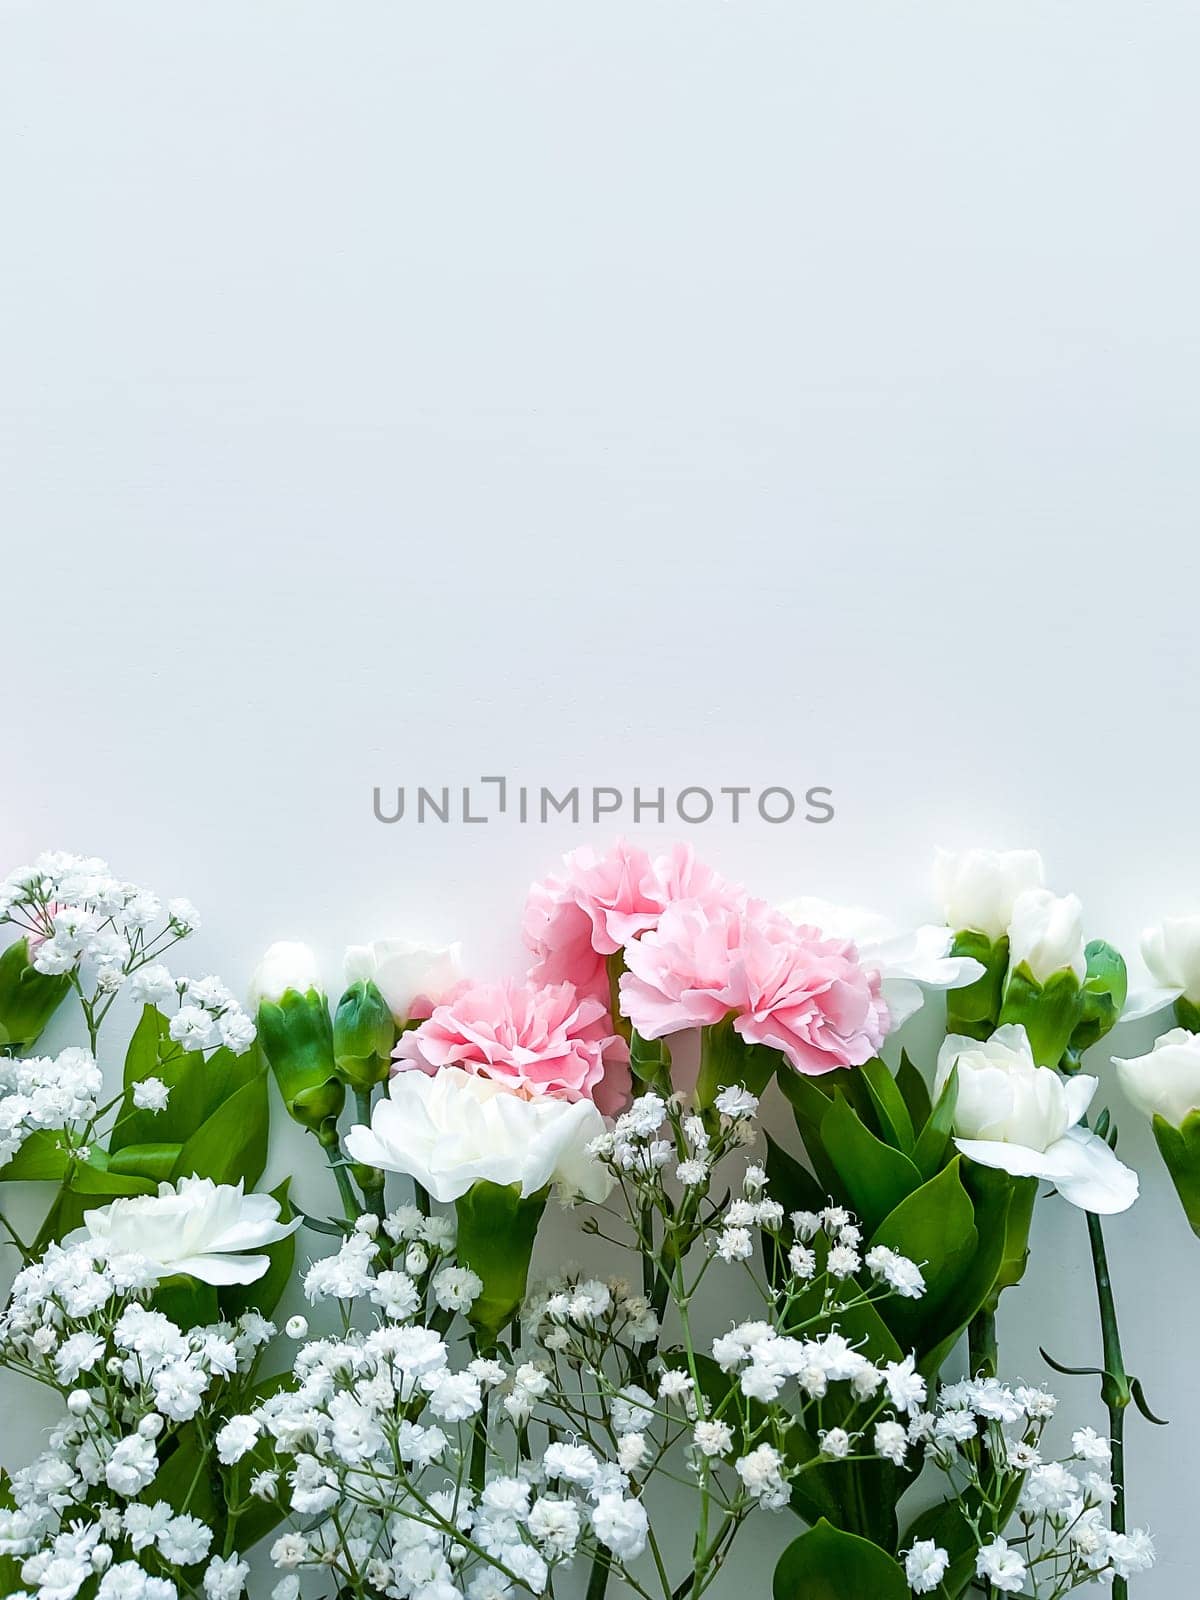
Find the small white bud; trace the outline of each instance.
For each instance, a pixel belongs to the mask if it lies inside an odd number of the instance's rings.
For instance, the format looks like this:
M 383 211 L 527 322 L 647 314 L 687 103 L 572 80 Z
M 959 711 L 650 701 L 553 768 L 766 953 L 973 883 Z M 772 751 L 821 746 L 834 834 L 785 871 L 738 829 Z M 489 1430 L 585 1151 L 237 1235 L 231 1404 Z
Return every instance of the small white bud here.
M 379 1220 L 374 1213 L 364 1213 L 355 1220 L 355 1231 L 374 1238 L 378 1232 Z
M 153 1440 L 160 1436 L 164 1427 L 164 1418 L 156 1412 L 148 1414 L 138 1422 L 137 1432 L 141 1437 Z
M 304 1339 L 308 1332 L 308 1321 L 303 1315 L 294 1315 L 288 1319 L 285 1325 L 285 1332 L 289 1338 L 296 1340 Z
M 81 1389 L 75 1389 L 69 1395 L 67 1401 L 67 1409 L 74 1417 L 83 1417 L 91 1408 L 92 1402 L 90 1394 L 86 1391 Z

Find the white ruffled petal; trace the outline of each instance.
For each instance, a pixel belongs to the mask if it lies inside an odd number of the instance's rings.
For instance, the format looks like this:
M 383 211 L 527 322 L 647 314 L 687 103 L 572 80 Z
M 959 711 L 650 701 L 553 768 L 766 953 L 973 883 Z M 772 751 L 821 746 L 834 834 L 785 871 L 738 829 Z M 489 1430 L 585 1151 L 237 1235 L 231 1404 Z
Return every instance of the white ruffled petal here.
M 1080 1074 L 1066 1078 L 1064 1085 L 1066 1104 L 1069 1117 L 1068 1127 L 1073 1127 L 1079 1122 L 1089 1109 L 1100 1081 L 1095 1077 Z
M 261 1255 L 207 1255 L 171 1261 L 170 1272 L 187 1275 L 214 1286 L 254 1283 L 265 1274 L 270 1264 L 269 1256 Z
M 959 1152 L 978 1164 L 1007 1172 L 1014 1176 L 1050 1179 L 1052 1164 L 1047 1153 L 1004 1141 L 956 1138 L 954 1142 Z
M 1129 994 L 1119 1020 L 1123 1022 L 1136 1021 L 1155 1014 L 1172 1005 L 1183 993 L 1182 988 L 1150 988 Z
M 1052 1179 L 1064 1199 L 1084 1210 L 1097 1214 L 1114 1214 L 1128 1210 L 1138 1198 L 1139 1182 L 1137 1174 L 1118 1159 L 1103 1139 L 1085 1129 L 1073 1128 L 1046 1153 L 1055 1168 Z

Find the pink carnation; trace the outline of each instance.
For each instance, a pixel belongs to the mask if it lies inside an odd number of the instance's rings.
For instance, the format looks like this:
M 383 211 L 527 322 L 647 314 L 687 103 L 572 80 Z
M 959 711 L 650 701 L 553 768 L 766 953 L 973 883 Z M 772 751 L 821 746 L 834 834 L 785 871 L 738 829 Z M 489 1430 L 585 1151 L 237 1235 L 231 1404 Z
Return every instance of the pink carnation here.
M 580 995 L 570 983 L 542 986 L 510 980 L 502 983 L 463 985 L 425 1021 L 402 1036 L 393 1054 L 400 1070 L 417 1068 L 431 1074 L 450 1066 L 490 1078 L 528 1099 L 546 1096 L 573 1102 L 589 1098 L 605 1114 L 619 1110 L 628 1099 L 630 1086 L 627 1045 L 609 1029 L 606 1004 Z
M 749 1043 L 763 1044 L 781 1052 L 798 1072 L 817 1075 L 843 1066 L 860 1065 L 876 1053 L 888 1028 L 888 1013 L 880 995 L 880 974 L 861 965 L 851 941 L 824 938 L 818 929 L 796 925 L 758 900 L 739 906 L 710 906 L 686 900 L 668 907 L 656 927 L 626 949 L 627 969 L 620 982 L 621 1011 L 647 1039 L 718 1022 L 733 1013 L 735 1031 Z
M 524 939 L 536 957 L 529 976 L 538 983 L 572 982 L 580 992 L 608 1003 L 609 991 L 606 958 L 629 945 L 646 931 L 656 927 L 665 907 L 679 899 L 694 899 L 713 906 L 732 902 L 739 894 L 706 866 L 696 861 L 692 847 L 679 844 L 669 854 L 652 861 L 646 852 L 620 840 L 603 857 L 586 847 L 565 856 L 563 873 L 531 886 L 523 921 Z

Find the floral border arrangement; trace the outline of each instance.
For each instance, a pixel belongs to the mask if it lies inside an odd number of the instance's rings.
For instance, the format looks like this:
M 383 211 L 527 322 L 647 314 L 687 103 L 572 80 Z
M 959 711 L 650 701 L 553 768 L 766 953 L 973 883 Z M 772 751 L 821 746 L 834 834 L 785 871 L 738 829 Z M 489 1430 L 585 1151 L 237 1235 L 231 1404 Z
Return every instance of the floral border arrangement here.
M 0 882 L 0 918 L 13 936 L 0 957 L 0 1180 L 44 1186 L 44 1221 L 30 1241 L 0 1212 L 17 1271 L 0 1323 L 0 1363 L 61 1397 L 46 1450 L 0 1477 L 0 1593 L 36 1600 L 238 1600 L 250 1576 L 249 1551 L 268 1551 L 273 1599 L 503 1600 L 577 1592 L 697 1600 L 736 1565 L 744 1528 L 763 1514 L 797 1519 L 773 1579 L 775 1600 L 1018 1593 L 1050 1600 L 1099 1581 L 1120 1597 L 1155 1558 L 1149 1533 L 1127 1527 L 1123 1421 L 1131 1403 L 1156 1422 L 1123 1356 L 1100 1218 L 1134 1204 L 1139 1179 L 1115 1154 L 1116 1125 L 1083 1061 L 1121 1019 L 1173 1007 L 1177 1024 L 1146 1057 L 1116 1060 L 1125 1096 L 1147 1116 L 1193 1229 L 1200 1219 L 1200 917 L 1163 923 L 1142 946 L 1158 988 L 1130 1001 L 1124 959 L 1104 940 L 1085 940 L 1079 899 L 1049 892 L 1035 852 L 941 854 L 935 878 L 945 921 L 906 934 L 875 916 L 807 900 L 777 909 L 723 879 L 681 845 L 659 859 L 624 842 L 603 855 L 579 849 L 528 895 L 522 930 L 533 961 L 523 982 L 462 979 L 457 951 L 389 940 L 347 951 L 345 993 L 332 1005 L 305 945 L 272 946 L 243 1007 L 220 979 L 181 977 L 166 958 L 199 926 L 194 908 L 117 879 L 100 860 L 49 853 Z M 1045 1185 L 1085 1214 L 1103 1338 L 1103 1430 L 1080 1423 L 1057 1458 L 1045 1434 L 1058 1402 L 1006 1372 L 995 1329 L 998 1301 L 1024 1275 L 1033 1210 Z M 619 1261 L 618 1273 L 534 1259 L 552 1195 L 573 1209 L 582 1248 Z M 313 1139 L 315 1163 L 264 1193 L 272 1099 Z M 945 1041 L 924 1072 L 895 1039 L 932 990 L 946 993 Z M 137 1009 L 117 1094 L 104 1096 L 110 1013 L 120 997 Z M 87 1042 L 39 1056 L 41 1033 L 64 1006 L 76 1008 Z M 313 1308 L 277 1327 L 272 1317 L 293 1282 Z M 767 1134 L 759 1113 L 772 1096 L 796 1138 Z M 675 1485 L 670 1539 L 653 1511 L 664 1483 Z M 701 1338 L 732 1298 L 752 1314 Z M 967 1378 L 948 1379 L 965 1341 Z

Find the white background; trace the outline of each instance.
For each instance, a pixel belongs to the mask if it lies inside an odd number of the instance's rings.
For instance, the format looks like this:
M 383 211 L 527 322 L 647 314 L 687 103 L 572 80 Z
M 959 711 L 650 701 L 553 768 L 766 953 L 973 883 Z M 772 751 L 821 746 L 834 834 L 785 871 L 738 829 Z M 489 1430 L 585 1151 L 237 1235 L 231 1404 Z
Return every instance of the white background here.
M 1192 4 L 1059 0 L 973 4 L 509 3 L 4 3 L 0 7 L 0 516 L 5 536 L 0 852 L 6 866 L 47 845 L 105 853 L 122 874 L 198 900 L 208 917 L 193 963 L 241 985 L 268 939 L 307 937 L 334 967 L 344 941 L 391 932 L 463 937 L 479 973 L 518 969 L 517 919 L 525 885 L 589 828 L 377 824 L 372 785 L 463 783 L 488 772 L 548 785 L 830 784 L 838 811 L 830 826 L 713 823 L 690 834 L 719 867 L 772 896 L 814 891 L 922 917 L 934 844 L 1040 844 L 1056 887 L 1083 894 L 1092 930 L 1132 944 L 1143 921 L 1197 904 L 1195 508 L 1200 255 L 1194 193 L 1200 17 Z M 1130 1422 L 1133 1517 L 1152 1522 L 1164 1560 L 1136 1592 L 1150 1600 L 1191 1595 L 1200 1260 L 1142 1126 L 1126 1111 L 1123 1150 L 1146 1171 L 1144 1201 L 1109 1229 L 1130 1361 L 1172 1429 Z M 1039 1211 L 1034 1269 L 1001 1318 L 1008 1364 L 1040 1380 L 1039 1343 L 1080 1364 L 1098 1354 L 1082 1218 L 1051 1201 Z M 1074 1408 L 1095 1412 L 1092 1382 L 1061 1380 Z

